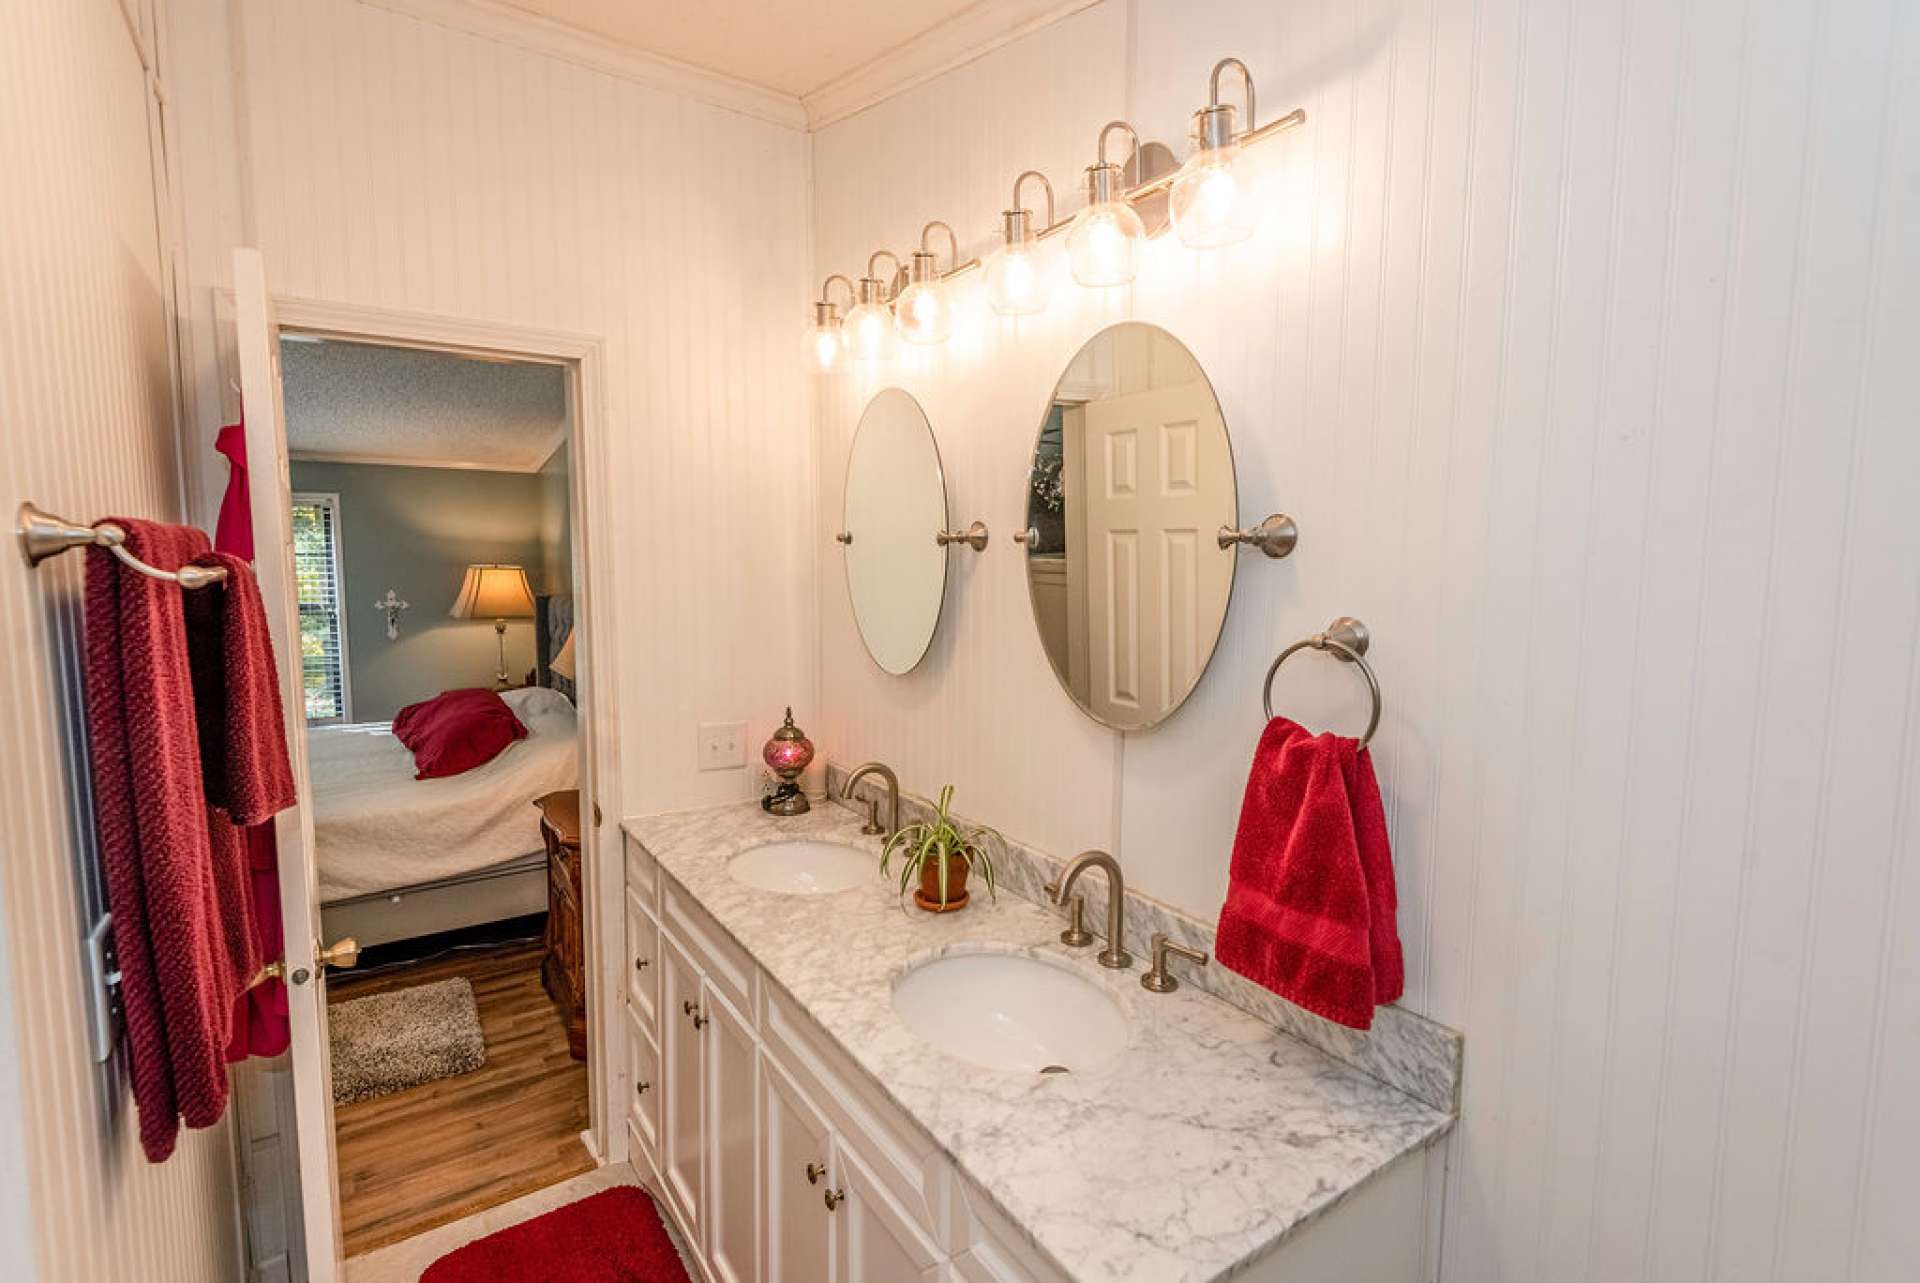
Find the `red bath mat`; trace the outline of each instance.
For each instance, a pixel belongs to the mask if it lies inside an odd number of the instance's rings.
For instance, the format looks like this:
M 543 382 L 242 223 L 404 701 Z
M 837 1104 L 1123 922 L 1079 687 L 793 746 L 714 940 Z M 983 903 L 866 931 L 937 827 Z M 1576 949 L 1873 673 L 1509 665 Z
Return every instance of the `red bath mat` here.
M 421 1275 L 420 1283 L 691 1283 L 648 1193 L 637 1186 L 619 1185 L 468 1244 L 438 1259 Z

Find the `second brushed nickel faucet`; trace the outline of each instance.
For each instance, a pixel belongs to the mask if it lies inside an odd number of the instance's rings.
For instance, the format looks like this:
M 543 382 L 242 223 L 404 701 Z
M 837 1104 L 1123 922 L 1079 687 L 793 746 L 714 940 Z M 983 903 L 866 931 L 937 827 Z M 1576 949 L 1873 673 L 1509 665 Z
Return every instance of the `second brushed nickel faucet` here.
M 1052 888 L 1053 903 L 1057 906 L 1066 904 L 1078 877 L 1090 866 L 1101 868 L 1108 875 L 1107 944 L 1095 957 L 1101 965 L 1113 969 L 1126 969 L 1132 964 L 1132 957 L 1124 948 L 1124 917 L 1125 899 L 1124 878 L 1118 863 L 1111 854 L 1098 850 L 1087 850 L 1074 857 Z
M 886 784 L 888 791 L 888 820 L 883 828 L 877 821 L 877 802 L 869 808 L 868 822 L 862 829 L 863 833 L 891 838 L 900 828 L 900 795 L 897 774 L 889 767 L 877 760 L 862 765 L 849 775 L 843 785 L 841 795 L 845 799 L 854 799 L 856 786 L 869 774 L 878 774 Z

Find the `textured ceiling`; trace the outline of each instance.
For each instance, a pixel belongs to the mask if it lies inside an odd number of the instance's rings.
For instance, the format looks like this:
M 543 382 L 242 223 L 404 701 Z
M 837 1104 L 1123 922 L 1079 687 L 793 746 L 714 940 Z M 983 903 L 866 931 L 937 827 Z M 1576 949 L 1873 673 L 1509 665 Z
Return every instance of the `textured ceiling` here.
M 979 0 L 708 0 L 694 5 L 682 0 L 507 0 L 511 6 L 620 43 L 734 77 L 777 92 L 800 98 L 863 66 L 974 6 Z
M 530 471 L 538 468 L 559 444 L 567 427 L 564 373 L 559 366 L 517 362 L 497 362 L 442 353 L 332 341 L 319 342 L 288 339 L 281 344 L 289 450 L 297 456 L 426 465 L 456 465 Z

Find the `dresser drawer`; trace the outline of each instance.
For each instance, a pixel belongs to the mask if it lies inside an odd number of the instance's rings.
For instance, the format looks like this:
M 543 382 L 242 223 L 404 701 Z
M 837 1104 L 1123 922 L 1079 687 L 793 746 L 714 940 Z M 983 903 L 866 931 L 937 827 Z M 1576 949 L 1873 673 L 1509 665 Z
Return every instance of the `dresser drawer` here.
M 625 893 L 627 998 L 634 1017 L 651 1036 L 658 1037 L 658 997 L 660 968 L 657 959 L 659 945 L 658 926 L 630 886 Z

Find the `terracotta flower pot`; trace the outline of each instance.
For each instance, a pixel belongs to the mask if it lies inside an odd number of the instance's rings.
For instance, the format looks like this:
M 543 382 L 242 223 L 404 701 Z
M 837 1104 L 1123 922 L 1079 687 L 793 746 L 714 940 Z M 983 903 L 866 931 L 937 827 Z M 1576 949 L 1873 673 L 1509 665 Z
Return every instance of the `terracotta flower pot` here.
M 971 897 L 966 887 L 969 868 L 967 861 L 957 853 L 946 856 L 948 893 L 945 905 L 941 903 L 939 865 L 930 859 L 922 867 L 920 885 L 914 894 L 914 902 L 924 910 L 935 913 L 950 912 L 965 907 Z

